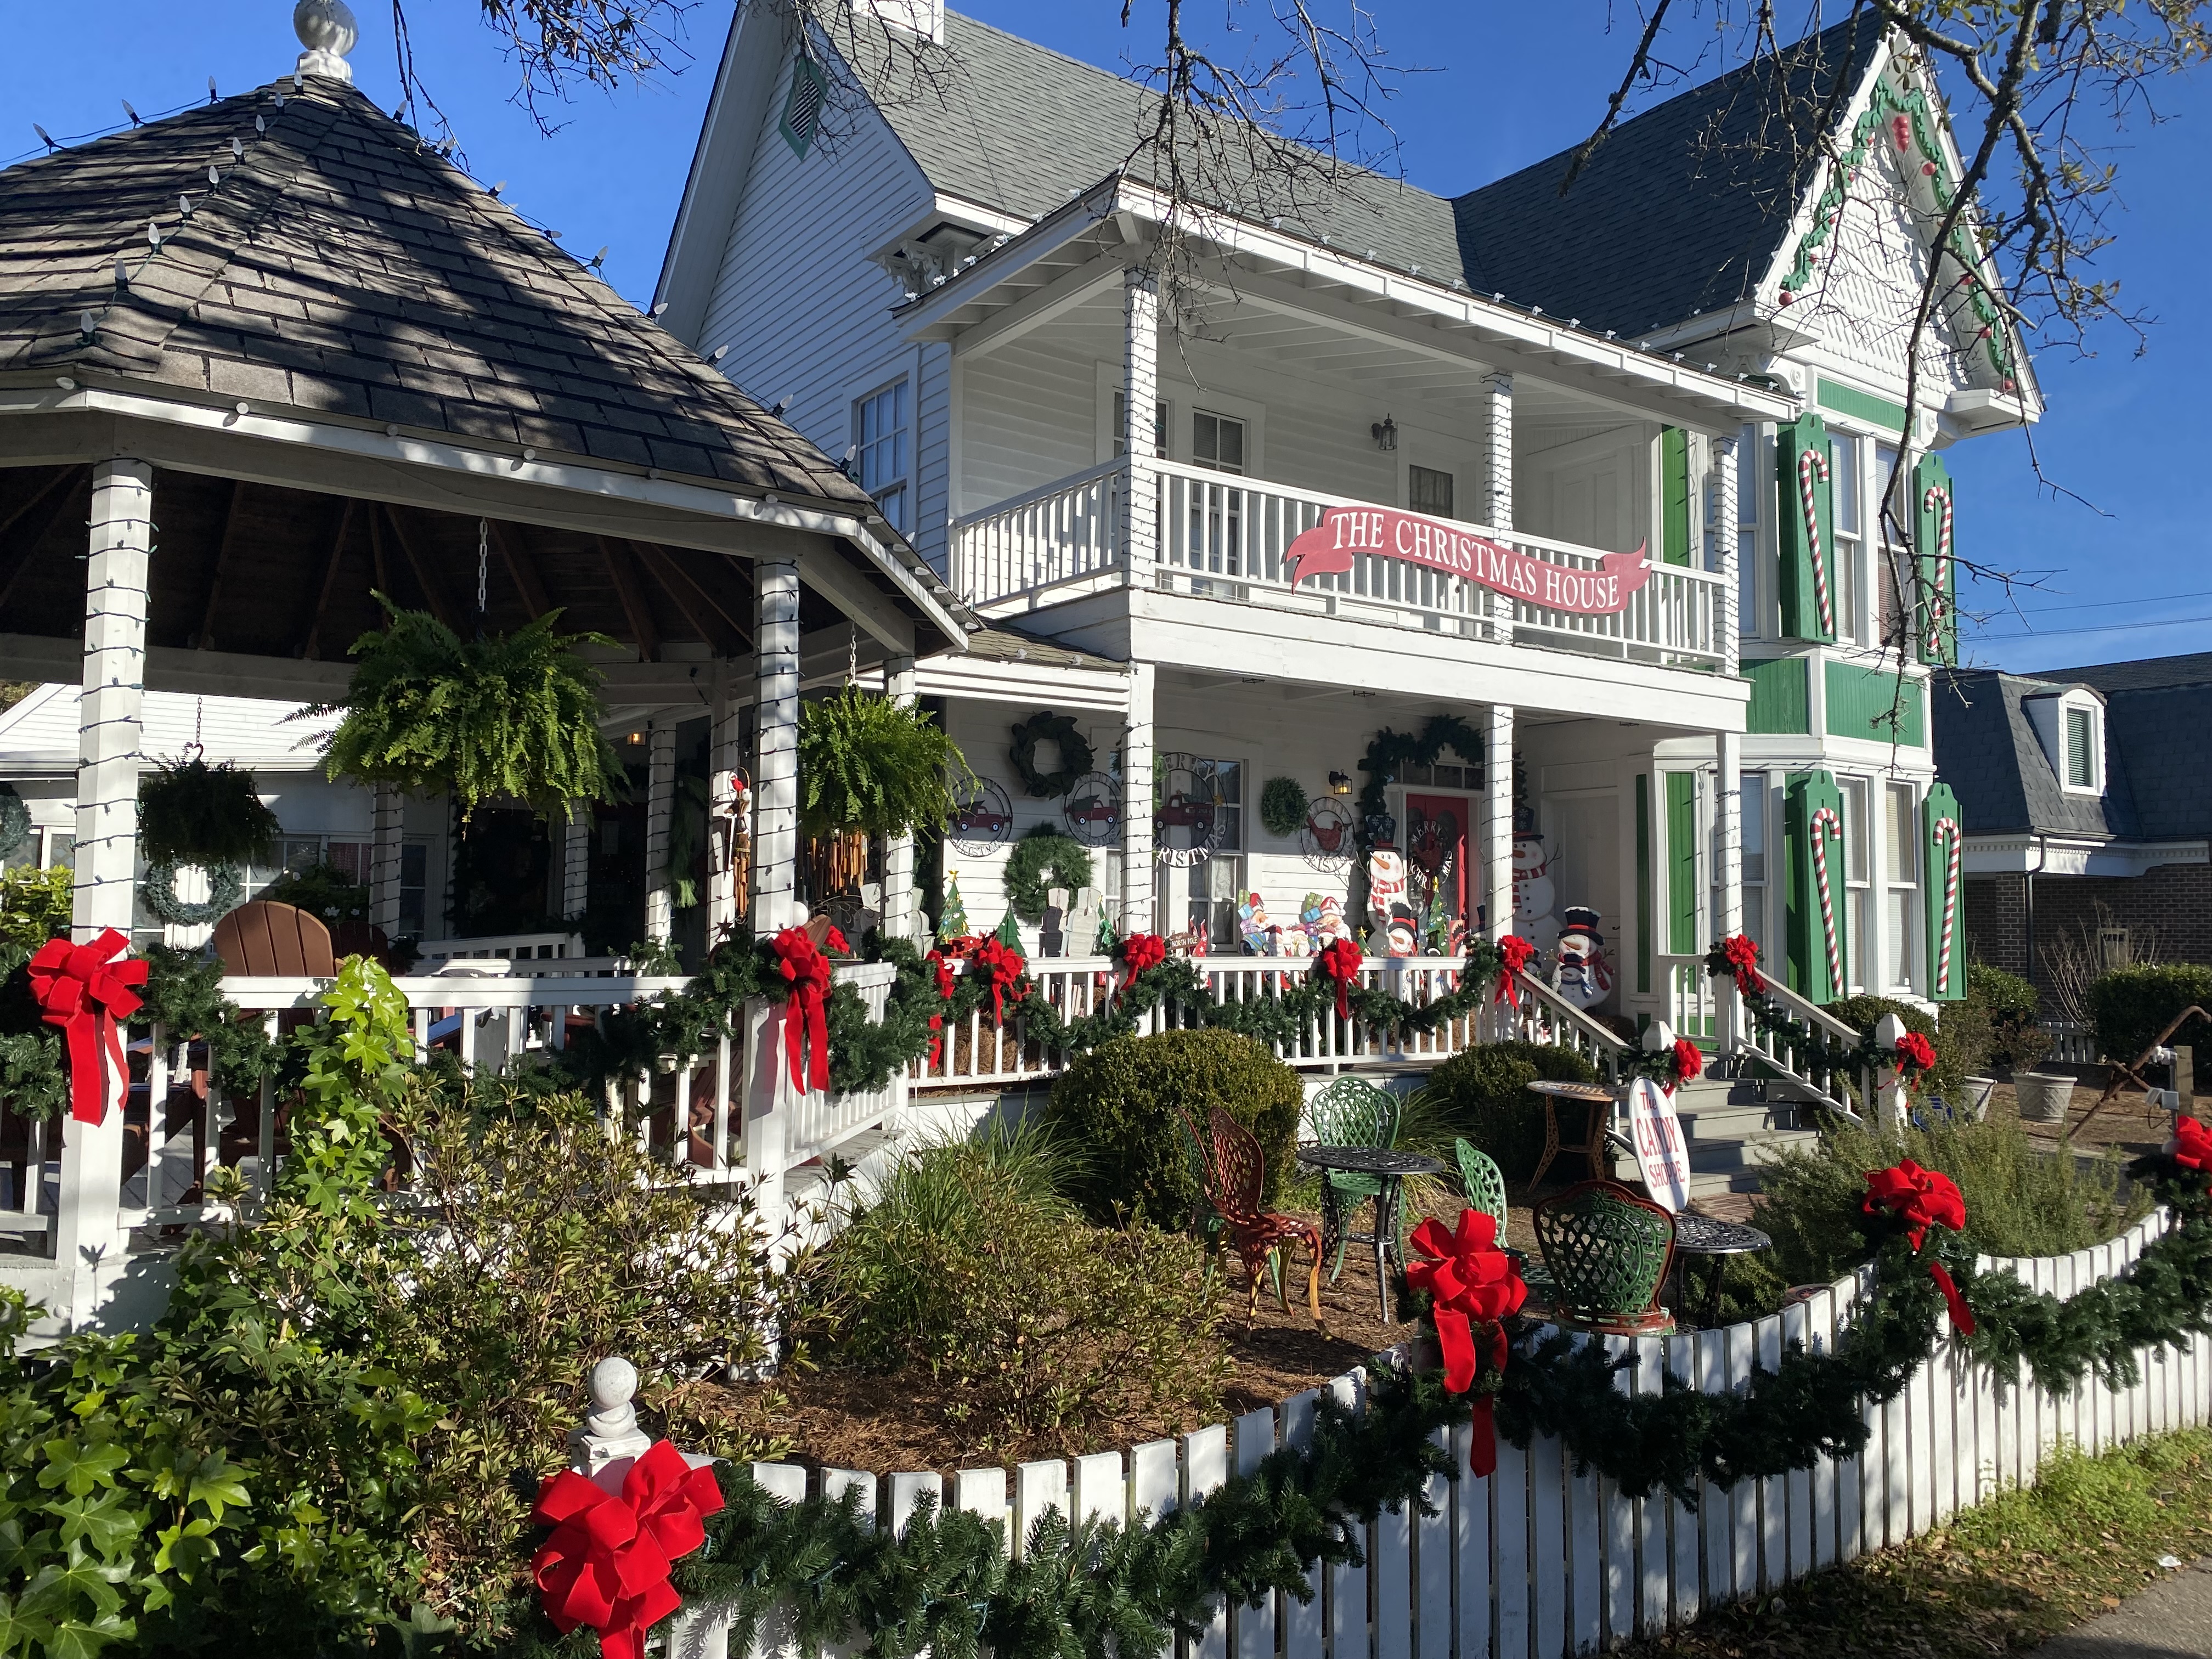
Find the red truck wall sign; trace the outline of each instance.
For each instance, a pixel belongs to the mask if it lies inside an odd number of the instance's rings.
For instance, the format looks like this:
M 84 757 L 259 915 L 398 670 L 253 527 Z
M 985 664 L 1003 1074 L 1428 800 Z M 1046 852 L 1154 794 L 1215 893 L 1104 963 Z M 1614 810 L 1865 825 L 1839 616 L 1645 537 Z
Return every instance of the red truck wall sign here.
M 1457 524 L 1392 509 L 1364 507 L 1327 508 L 1321 524 L 1295 538 L 1285 550 L 1293 585 L 1309 576 L 1349 572 L 1358 554 L 1395 559 L 1471 580 L 1526 603 L 1555 610 L 1588 614 L 1611 614 L 1623 610 L 1651 574 L 1643 544 L 1632 552 L 1604 555 L 1600 570 L 1582 570 L 1551 563 L 1472 533 Z

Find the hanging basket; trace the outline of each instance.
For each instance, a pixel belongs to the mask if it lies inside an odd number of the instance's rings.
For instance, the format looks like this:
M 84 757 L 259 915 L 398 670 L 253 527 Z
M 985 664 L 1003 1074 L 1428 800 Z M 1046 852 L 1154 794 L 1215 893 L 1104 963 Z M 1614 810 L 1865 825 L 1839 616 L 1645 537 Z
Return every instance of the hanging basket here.
M 190 752 L 175 763 L 157 762 L 154 769 L 142 776 L 138 793 L 140 848 L 152 864 L 195 864 L 209 869 L 268 862 L 281 827 L 275 813 L 261 800 L 253 773 L 228 763 L 209 763 L 201 754 Z
M 798 745 L 800 831 L 811 836 L 857 831 L 888 837 L 944 828 L 976 782 L 958 748 L 931 714 L 919 708 L 848 684 L 836 696 L 804 704 L 800 711 Z

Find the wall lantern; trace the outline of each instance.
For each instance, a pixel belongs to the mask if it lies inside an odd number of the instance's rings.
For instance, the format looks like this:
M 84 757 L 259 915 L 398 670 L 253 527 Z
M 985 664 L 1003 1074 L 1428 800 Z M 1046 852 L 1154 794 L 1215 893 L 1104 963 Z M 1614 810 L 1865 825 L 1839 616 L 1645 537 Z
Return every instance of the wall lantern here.
M 1385 452 L 1394 452 L 1397 449 L 1398 433 L 1393 418 L 1387 413 L 1382 422 L 1370 425 L 1370 432 L 1380 450 Z
M 1351 780 L 1348 775 L 1340 771 L 1331 771 L 1328 775 L 1328 782 L 1334 793 L 1340 796 L 1349 794 L 1351 791 Z

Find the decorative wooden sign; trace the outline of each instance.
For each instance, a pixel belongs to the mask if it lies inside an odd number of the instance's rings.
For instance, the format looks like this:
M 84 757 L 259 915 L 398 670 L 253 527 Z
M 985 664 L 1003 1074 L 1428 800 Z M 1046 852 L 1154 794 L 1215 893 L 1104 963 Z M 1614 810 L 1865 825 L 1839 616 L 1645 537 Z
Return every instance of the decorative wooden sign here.
M 1285 550 L 1293 584 L 1309 576 L 1349 572 L 1358 555 L 1394 559 L 1465 579 L 1534 605 L 1584 614 L 1612 614 L 1623 610 L 1651 574 L 1643 544 L 1632 552 L 1603 555 L 1599 570 L 1584 570 L 1552 563 L 1475 534 L 1456 524 L 1386 507 L 1328 507 L 1320 525 L 1297 536 Z
M 1649 1078 L 1638 1078 L 1631 1086 L 1628 1104 L 1632 1143 L 1638 1167 L 1650 1197 L 1672 1212 L 1680 1214 L 1688 1204 L 1689 1163 L 1686 1142 L 1672 1099 Z

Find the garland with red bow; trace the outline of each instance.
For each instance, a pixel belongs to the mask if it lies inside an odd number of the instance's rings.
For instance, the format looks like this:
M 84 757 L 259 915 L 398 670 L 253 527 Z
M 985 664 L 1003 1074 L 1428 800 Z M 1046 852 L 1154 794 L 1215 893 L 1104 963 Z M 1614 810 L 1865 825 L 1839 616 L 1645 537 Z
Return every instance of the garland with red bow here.
M 1356 983 L 1364 959 L 1360 947 L 1348 939 L 1339 937 L 1324 948 L 1314 958 L 1313 974 L 1334 982 L 1336 1017 L 1347 1021 L 1352 1018 L 1348 994 Z
M 1167 959 L 1167 943 L 1162 936 L 1149 933 L 1137 933 L 1121 941 L 1115 952 L 1123 974 L 1115 996 L 1117 1005 L 1125 1000 L 1131 988 L 1143 974 L 1163 964 Z
M 553 1531 L 534 1556 L 532 1570 L 546 1616 L 562 1634 L 586 1626 L 599 1634 L 603 1659 L 642 1659 L 646 1632 L 683 1605 L 670 1579 L 672 1563 L 699 1548 L 706 1538 L 704 1520 L 724 1509 L 722 1492 L 710 1468 L 696 1468 L 665 1438 L 634 1462 L 617 1493 L 569 1469 L 542 1482 L 531 1520 Z
M 1704 1055 L 1694 1042 L 1677 1036 L 1666 1048 L 1655 1050 L 1638 1048 L 1624 1051 L 1618 1059 L 1630 1075 L 1650 1078 L 1671 1097 L 1680 1085 L 1696 1080 L 1705 1071 Z
M 994 1027 L 1003 1026 L 1008 994 L 1012 994 L 1018 1006 L 1024 1000 L 1026 961 L 1018 951 L 992 936 L 979 940 L 968 957 L 974 970 L 980 974 L 992 1000 Z
M 830 963 L 804 927 L 791 927 L 777 933 L 769 944 L 781 977 L 787 987 L 783 1034 L 791 1084 L 803 1093 L 810 1090 L 827 1091 L 831 1084 L 827 1011 L 832 981 Z
M 1922 1034 L 1908 1030 L 1901 1036 L 1891 1054 L 1893 1057 L 1893 1066 L 1908 1088 L 1917 1092 L 1938 1060 L 1932 1043 Z
M 1496 1220 L 1489 1214 L 1469 1208 L 1463 1209 L 1456 1231 L 1449 1232 L 1435 1219 L 1425 1220 L 1410 1237 L 1419 1258 L 1406 1266 L 1407 1285 L 1431 1297 L 1428 1316 L 1442 1355 L 1444 1388 L 1454 1395 L 1471 1395 L 1470 1471 L 1480 1477 L 1495 1474 L 1497 1464 L 1494 1409 L 1497 1393 L 1504 1382 L 1510 1349 L 1503 1322 L 1520 1311 L 1528 1291 L 1515 1259 L 1496 1246 Z
M 1740 933 L 1717 941 L 1708 951 L 1705 963 L 1709 975 L 1733 977 L 1744 1008 L 1758 1028 L 1786 1036 L 1802 1063 L 1850 1076 L 1876 1066 L 1894 1071 L 1909 1089 L 1917 1090 L 1939 1061 L 1934 1047 L 1925 1035 L 1908 1030 L 1894 1048 L 1881 1045 L 1871 1030 L 1860 1035 L 1855 1046 L 1831 1041 L 1819 1030 L 1802 1026 L 1769 995 L 1769 981 L 1759 971 L 1759 945 Z
M 89 944 L 80 945 L 63 938 L 52 939 L 30 958 L 27 971 L 43 1022 L 61 1029 L 68 1054 L 72 1118 L 95 1126 L 104 1120 L 108 1100 L 119 1093 L 129 1079 L 126 1054 L 118 1023 L 139 1012 L 149 970 L 145 961 L 126 957 L 130 939 L 111 927 Z
M 1498 945 L 1502 964 L 1494 1000 L 1518 1009 L 1517 977 L 1535 954 L 1536 947 L 1532 940 L 1515 935 L 1507 935 L 1499 940 Z
M 1963 1231 L 1967 1215 L 1962 1194 L 1950 1177 L 1905 1158 L 1887 1170 L 1867 1172 L 1868 1194 L 1862 1205 L 1863 1212 L 1869 1217 L 1893 1218 L 1917 1258 L 1925 1255 L 1929 1274 L 1944 1297 L 1951 1322 L 1962 1335 L 1972 1336 L 1977 1328 L 1974 1317 L 1953 1277 L 1937 1254 L 1925 1250 L 1927 1234 L 1931 1226 L 1955 1234 Z

